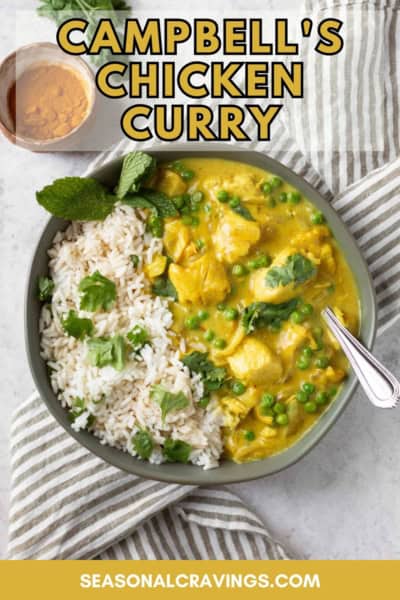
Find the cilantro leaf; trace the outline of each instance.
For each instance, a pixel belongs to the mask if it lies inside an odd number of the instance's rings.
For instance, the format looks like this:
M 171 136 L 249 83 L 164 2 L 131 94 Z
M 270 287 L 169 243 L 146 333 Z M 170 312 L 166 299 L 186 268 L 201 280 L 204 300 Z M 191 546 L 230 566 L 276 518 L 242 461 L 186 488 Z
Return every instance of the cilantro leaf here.
M 289 301 L 279 304 L 260 302 L 253 303 L 244 309 L 242 319 L 242 323 L 247 333 L 266 327 L 271 324 L 277 324 L 288 319 L 293 311 L 295 310 L 299 302 L 298 298 L 294 298 Z
M 70 310 L 66 318 L 62 319 L 61 323 L 64 330 L 68 335 L 80 340 L 84 339 L 87 336 L 91 336 L 94 331 L 94 327 L 93 323 L 90 319 L 84 318 L 79 318 L 76 312 L 72 310 Z
M 80 304 L 80 309 L 93 312 L 100 308 L 104 310 L 109 310 L 116 299 L 116 286 L 112 281 L 101 275 L 99 271 L 96 271 L 95 273 L 82 279 L 79 285 L 79 290 L 82 294 Z
M 225 367 L 216 367 L 212 361 L 208 359 L 208 354 L 196 351 L 186 356 L 182 359 L 183 364 L 188 367 L 191 373 L 195 373 L 200 374 L 202 379 L 205 393 L 217 390 L 221 388 L 225 381 L 227 373 Z
M 118 335 L 111 338 L 95 338 L 88 340 L 87 344 L 88 350 L 88 360 L 91 365 L 101 368 L 107 366 L 112 366 L 118 371 L 122 371 L 125 365 L 125 358 L 126 348 L 124 340 L 122 336 Z
M 159 405 L 161 410 L 162 419 L 164 422 L 168 413 L 174 411 L 185 408 L 189 405 L 189 401 L 183 392 L 179 392 L 175 394 L 170 392 L 160 385 L 153 385 L 151 391 L 150 395 L 151 399 Z
M 282 266 L 271 267 L 268 271 L 265 280 L 268 286 L 272 288 L 275 288 L 279 286 L 285 286 L 291 283 L 298 285 L 306 281 L 314 276 L 316 272 L 316 267 L 309 259 L 301 254 L 297 253 L 288 257 L 285 264 Z
M 234 212 L 245 219 L 251 221 L 255 221 L 255 220 L 249 210 L 240 202 L 237 206 L 231 207 Z
M 140 430 L 133 436 L 132 441 L 133 446 L 137 454 L 143 459 L 149 459 L 152 453 L 154 445 L 153 440 L 149 432 L 145 430 Z
M 167 438 L 164 443 L 163 450 L 163 455 L 167 460 L 169 462 L 187 463 L 189 460 L 190 454 L 192 450 L 192 446 L 184 441 Z
M 154 170 L 156 165 L 156 160 L 147 154 L 139 151 L 135 151 L 126 155 L 124 159 L 119 182 L 117 187 L 116 194 L 120 200 L 124 199 L 127 194 L 138 192 L 143 181 L 149 177 Z
M 127 338 L 131 344 L 134 352 L 139 352 L 146 344 L 150 343 L 150 338 L 148 333 L 146 329 L 140 325 L 136 325 L 127 335 Z
M 54 289 L 55 285 L 52 279 L 47 277 L 39 277 L 38 284 L 38 291 L 37 293 L 39 300 L 43 302 L 48 301 L 51 299 Z
M 178 298 L 177 292 L 174 286 L 168 277 L 164 276 L 155 279 L 152 286 L 152 294 L 163 297 L 171 297 L 175 302 Z
M 112 211 L 117 198 L 112 195 L 95 179 L 74 177 L 67 177 L 56 181 L 36 193 L 37 202 L 49 212 L 55 216 L 66 220 L 77 221 L 81 221 L 104 220 Z

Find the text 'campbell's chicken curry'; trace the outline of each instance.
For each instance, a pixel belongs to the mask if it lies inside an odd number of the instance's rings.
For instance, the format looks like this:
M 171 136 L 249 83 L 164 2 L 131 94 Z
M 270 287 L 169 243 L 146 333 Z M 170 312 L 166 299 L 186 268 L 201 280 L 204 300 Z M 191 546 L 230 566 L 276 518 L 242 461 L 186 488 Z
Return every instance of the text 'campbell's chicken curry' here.
M 357 333 L 359 324 L 359 304 L 356 286 L 349 268 L 323 216 L 295 189 L 280 179 L 252 166 L 236 162 L 216 159 L 194 158 L 159 167 L 151 187 L 172 197 L 179 210 L 179 218 L 168 218 L 163 225 L 155 218 L 150 227 L 162 227 L 164 254 L 156 257 L 145 269 L 158 293 L 173 295 L 174 330 L 187 342 L 183 361 L 191 370 L 202 375 L 206 394 L 201 402 L 206 405 L 212 395 L 216 395 L 224 414 L 224 439 L 226 455 L 237 462 L 260 459 L 286 448 L 308 429 L 337 394 L 347 371 L 345 356 L 321 319 L 321 310 L 328 305 L 333 307 L 338 318 L 352 331 Z

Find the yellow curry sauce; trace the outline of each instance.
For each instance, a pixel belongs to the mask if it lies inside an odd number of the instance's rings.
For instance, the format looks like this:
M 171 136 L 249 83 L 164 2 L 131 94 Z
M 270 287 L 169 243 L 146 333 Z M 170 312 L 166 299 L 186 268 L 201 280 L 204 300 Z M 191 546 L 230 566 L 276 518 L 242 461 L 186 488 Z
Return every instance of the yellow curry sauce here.
M 179 217 L 167 219 L 164 230 L 164 256 L 157 257 L 145 270 L 150 278 L 168 275 L 177 292 L 178 300 L 172 304 L 175 331 L 186 340 L 186 352 L 205 352 L 215 365 L 226 368 L 226 383 L 216 393 L 224 415 L 225 455 L 237 462 L 260 459 L 287 448 L 314 423 L 336 395 L 347 371 L 347 363 L 335 340 L 329 333 L 320 316 L 321 310 L 328 305 L 333 307 L 337 315 L 350 330 L 357 334 L 359 323 L 359 300 L 353 276 L 321 213 L 295 189 L 276 176 L 249 165 L 219 159 L 193 158 L 159 168 L 152 182 L 152 187 L 189 206 Z

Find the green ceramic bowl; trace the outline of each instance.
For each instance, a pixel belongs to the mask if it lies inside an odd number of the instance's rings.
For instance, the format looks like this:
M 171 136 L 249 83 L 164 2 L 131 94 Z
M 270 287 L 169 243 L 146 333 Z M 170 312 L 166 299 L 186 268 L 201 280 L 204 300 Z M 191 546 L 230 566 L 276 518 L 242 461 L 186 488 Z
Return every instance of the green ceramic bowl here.
M 48 272 L 47 252 L 57 231 L 64 229 L 68 223 L 52 217 L 46 225 L 35 250 L 30 271 L 25 302 L 25 327 L 27 355 L 34 380 L 41 397 L 52 414 L 71 436 L 103 460 L 127 472 L 151 479 L 182 484 L 207 485 L 246 481 L 273 474 L 295 463 L 314 447 L 335 422 L 354 393 L 357 383 L 353 372 L 347 379 L 340 394 L 312 428 L 290 448 L 271 457 L 255 462 L 239 465 L 229 461 L 223 461 L 219 468 L 206 471 L 191 465 L 172 464 L 154 465 L 139 460 L 117 449 L 103 445 L 92 435 L 85 431 L 76 432 L 71 429 L 66 410 L 62 408 L 51 388 L 45 363 L 40 356 L 39 317 L 41 306 L 36 296 L 38 277 Z M 334 210 L 308 183 L 281 164 L 263 154 L 254 151 L 234 150 L 223 145 L 207 144 L 186 145 L 182 144 L 169 144 L 149 151 L 158 159 L 171 161 L 186 157 L 199 157 L 203 156 L 228 159 L 256 166 L 276 174 L 294 186 L 318 208 L 323 212 L 355 276 L 361 301 L 361 322 L 360 339 L 371 350 L 376 330 L 376 302 L 370 275 L 365 262 L 353 238 Z M 116 184 L 120 172 L 122 159 L 117 159 L 92 173 L 93 177 L 111 188 Z

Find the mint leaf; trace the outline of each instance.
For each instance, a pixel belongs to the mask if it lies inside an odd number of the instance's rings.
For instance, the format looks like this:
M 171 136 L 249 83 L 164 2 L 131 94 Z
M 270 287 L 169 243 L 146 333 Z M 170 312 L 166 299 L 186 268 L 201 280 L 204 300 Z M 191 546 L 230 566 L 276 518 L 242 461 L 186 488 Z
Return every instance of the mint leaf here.
M 179 392 L 176 394 L 170 392 L 160 385 L 153 385 L 150 394 L 151 399 L 155 402 L 160 406 L 162 417 L 163 422 L 166 416 L 169 412 L 178 410 L 187 407 L 189 403 L 188 399 L 183 392 Z
M 134 194 L 136 195 L 129 194 L 124 198 L 123 202 L 133 208 L 141 208 L 154 209 L 154 205 L 142 195 Z
M 169 297 L 176 301 L 178 298 L 177 292 L 174 286 L 168 277 L 163 276 L 155 279 L 151 289 L 153 294 L 157 296 L 164 297 Z
M 221 388 L 225 381 L 227 373 L 225 367 L 216 367 L 212 361 L 208 359 L 208 354 L 196 351 L 186 356 L 182 359 L 183 364 L 188 367 L 191 373 L 196 373 L 200 375 L 202 379 L 205 393 L 206 394 L 212 391 L 215 391 Z
M 125 355 L 126 349 L 124 340 L 122 336 L 118 335 L 111 338 L 95 338 L 88 340 L 87 344 L 88 350 L 88 360 L 91 365 L 101 368 L 107 366 L 113 366 L 118 371 L 122 371 L 125 365 Z
M 76 312 L 72 310 L 70 310 L 66 318 L 61 320 L 61 323 L 64 330 L 68 335 L 81 340 L 87 336 L 91 336 L 93 334 L 94 328 L 93 324 L 91 320 L 86 318 L 79 318 Z
M 298 285 L 306 281 L 315 275 L 317 269 L 311 260 L 301 254 L 297 253 L 287 258 L 285 265 L 270 268 L 266 275 L 265 281 L 268 287 L 275 288 L 279 286 L 285 286 L 291 283 Z
M 127 335 L 127 338 L 131 344 L 133 349 L 136 353 L 140 351 L 144 346 L 150 342 L 150 338 L 148 333 L 146 329 L 140 325 L 136 325 Z
M 234 212 L 245 219 L 251 221 L 255 221 L 255 220 L 249 210 L 240 202 L 237 206 L 231 207 Z
M 45 277 L 39 277 L 38 284 L 38 290 L 37 294 L 39 300 L 43 302 L 48 301 L 51 299 L 54 289 L 55 285 L 52 279 Z
M 69 177 L 57 180 L 52 184 L 47 186 L 40 191 L 36 193 L 37 202 L 49 212 L 55 216 L 66 220 L 77 221 L 82 221 L 103 220 L 112 212 L 116 200 L 115 196 L 109 194 L 105 188 L 96 180 L 90 178 Z
M 100 308 L 104 310 L 109 310 L 116 299 L 116 288 L 115 283 L 101 275 L 99 271 L 96 271 L 93 275 L 85 277 L 79 284 L 79 290 L 82 294 L 80 305 L 80 309 L 93 312 Z
M 149 459 L 152 453 L 154 445 L 153 440 L 151 436 L 148 431 L 144 430 L 140 430 L 133 436 L 132 441 L 133 446 L 137 454 L 143 459 Z
M 253 303 L 244 309 L 242 318 L 242 322 L 247 334 L 272 324 L 280 325 L 282 321 L 289 319 L 290 315 L 296 308 L 299 302 L 298 298 L 294 298 L 284 303 L 278 304 L 259 302 Z
M 190 454 L 192 450 L 192 446 L 184 441 L 167 438 L 164 443 L 163 451 L 163 455 L 167 460 L 169 462 L 187 463 L 189 460 Z
M 123 200 L 124 203 L 134 208 L 148 208 L 154 210 L 160 218 L 165 218 L 179 215 L 178 211 L 172 200 L 164 193 L 152 190 L 141 190 L 139 194 L 128 194 Z
M 142 182 L 150 176 L 156 165 L 156 161 L 148 154 L 141 152 L 132 152 L 125 156 L 119 181 L 116 193 L 119 199 L 122 200 L 129 193 L 134 193 L 139 191 Z

